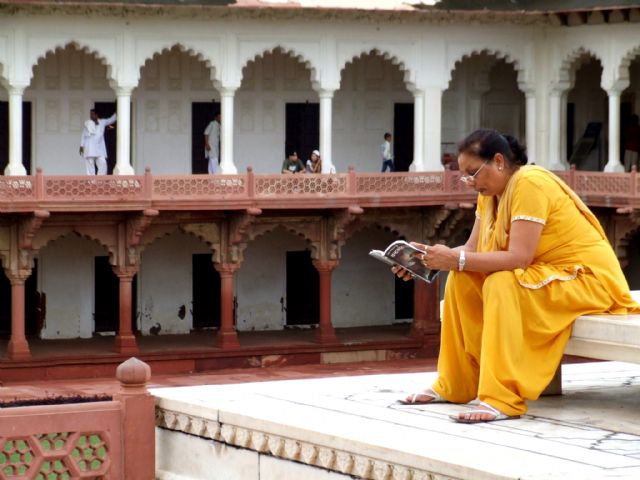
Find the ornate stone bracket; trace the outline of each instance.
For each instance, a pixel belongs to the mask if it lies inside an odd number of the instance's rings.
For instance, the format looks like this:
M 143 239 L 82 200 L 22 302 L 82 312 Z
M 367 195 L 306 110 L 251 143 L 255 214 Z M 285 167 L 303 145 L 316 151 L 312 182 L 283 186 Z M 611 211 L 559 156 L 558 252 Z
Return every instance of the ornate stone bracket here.
M 127 220 L 127 247 L 134 247 L 139 245 L 142 236 L 152 222 L 153 218 L 159 215 L 159 210 L 147 209 L 140 214 Z
M 318 257 L 320 259 L 325 257 L 331 260 L 338 260 L 341 256 L 341 248 L 345 243 L 351 234 L 354 226 L 364 211 L 359 205 L 353 205 L 329 218 L 328 239 L 326 255 L 322 255 L 323 252 L 322 243 Z
M 614 216 L 607 233 L 616 254 L 622 267 L 625 268 L 628 264 L 628 250 L 629 244 L 633 237 L 637 234 L 640 229 L 640 211 L 631 210 L 627 211 L 622 211 L 618 210 L 618 214 Z
M 43 210 L 35 210 L 32 216 L 20 221 L 18 235 L 19 236 L 18 243 L 18 247 L 21 249 L 33 249 L 33 239 L 45 220 L 50 217 L 50 212 Z
M 423 238 L 429 243 L 443 243 L 447 244 L 459 233 L 465 228 L 472 229 L 474 218 L 474 211 L 472 210 L 455 208 L 457 209 L 439 209 L 430 211 L 423 225 Z
M 279 217 L 273 218 L 256 219 L 246 231 L 241 243 L 234 244 L 230 245 L 230 261 L 235 262 L 243 262 L 243 253 L 247 246 L 247 243 L 279 227 L 281 227 L 294 234 L 302 237 L 311 244 L 312 250 L 312 258 L 316 258 L 317 252 L 319 248 L 321 233 L 322 218 L 318 217 Z
M 213 261 L 217 263 L 221 261 L 222 237 L 223 237 L 220 224 L 216 223 L 189 223 L 181 225 L 181 229 L 186 232 L 192 234 L 207 244 L 213 251 Z
M 227 224 L 228 232 L 228 240 L 225 251 L 222 256 L 226 261 L 239 264 L 243 262 L 243 253 L 247 246 L 247 243 L 251 235 L 250 230 L 257 217 L 262 214 L 262 210 L 255 207 L 250 207 L 245 212 L 232 216 Z
M 138 265 L 141 251 L 142 250 L 141 241 L 142 236 L 151 224 L 154 217 L 157 217 L 159 214 L 158 210 L 146 209 L 140 214 L 130 218 L 126 221 L 125 246 L 127 255 L 126 259 L 128 265 Z

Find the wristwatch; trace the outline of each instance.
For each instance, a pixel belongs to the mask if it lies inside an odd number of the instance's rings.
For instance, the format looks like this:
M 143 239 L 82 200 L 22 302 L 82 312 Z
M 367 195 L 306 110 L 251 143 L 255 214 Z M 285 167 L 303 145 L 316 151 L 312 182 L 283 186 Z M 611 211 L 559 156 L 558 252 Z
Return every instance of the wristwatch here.
M 465 265 L 466 261 L 465 256 L 465 251 L 461 249 L 458 261 L 458 271 L 461 272 L 464 270 Z

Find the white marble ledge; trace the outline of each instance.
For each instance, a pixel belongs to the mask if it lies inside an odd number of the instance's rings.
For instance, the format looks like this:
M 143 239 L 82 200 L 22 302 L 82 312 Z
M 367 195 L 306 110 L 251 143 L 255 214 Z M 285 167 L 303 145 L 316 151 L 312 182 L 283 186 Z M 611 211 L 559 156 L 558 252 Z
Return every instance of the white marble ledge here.
M 185 432 L 274 456 L 364 478 L 419 478 L 434 474 L 447 478 L 502 479 L 640 478 L 640 366 L 615 362 L 567 365 L 563 367 L 564 395 L 531 402 L 529 414 L 522 419 L 481 425 L 463 425 L 452 422 L 447 416 L 469 407 L 457 405 L 400 406 L 394 400 L 432 383 L 435 374 L 402 374 L 173 388 L 152 390 L 158 401 L 158 426 Z

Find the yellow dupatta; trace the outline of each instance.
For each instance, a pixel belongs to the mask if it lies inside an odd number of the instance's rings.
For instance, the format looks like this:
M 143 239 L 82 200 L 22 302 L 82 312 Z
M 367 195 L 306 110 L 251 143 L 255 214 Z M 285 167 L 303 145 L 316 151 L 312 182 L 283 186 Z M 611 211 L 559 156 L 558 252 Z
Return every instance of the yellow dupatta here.
M 488 198 L 480 220 L 480 228 L 478 246 L 478 252 L 485 252 L 507 250 L 509 243 L 509 229 L 511 221 L 512 196 L 519 178 L 524 171 L 538 171 L 543 172 L 556 182 L 573 201 L 579 210 L 583 214 L 604 240 L 608 240 L 602 226 L 594 215 L 575 192 L 558 177 L 551 172 L 539 166 L 533 165 L 521 166 L 512 176 L 507 184 L 499 202 L 495 196 Z

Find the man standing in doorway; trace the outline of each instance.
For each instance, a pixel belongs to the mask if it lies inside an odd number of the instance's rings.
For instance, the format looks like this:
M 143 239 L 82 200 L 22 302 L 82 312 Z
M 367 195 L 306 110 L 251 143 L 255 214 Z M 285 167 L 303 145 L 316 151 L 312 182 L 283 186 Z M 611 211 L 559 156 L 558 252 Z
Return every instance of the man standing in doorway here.
M 220 125 L 221 117 L 219 112 L 215 116 L 213 121 L 209 123 L 204 132 L 205 152 L 205 156 L 208 160 L 208 174 L 215 174 L 218 167 L 220 155 Z
M 105 129 L 109 126 L 116 122 L 116 113 L 107 119 L 100 119 L 93 108 L 90 112 L 90 119 L 85 122 L 80 144 L 79 152 L 85 159 L 87 175 L 96 175 L 96 166 L 98 175 L 107 175 L 107 161 L 106 163 L 107 153 L 104 137 Z
M 390 172 L 394 172 L 395 170 L 392 151 L 391 146 L 392 137 L 391 133 L 384 133 L 384 141 L 380 147 L 382 159 L 382 167 L 381 172 L 384 173 L 388 167 Z

